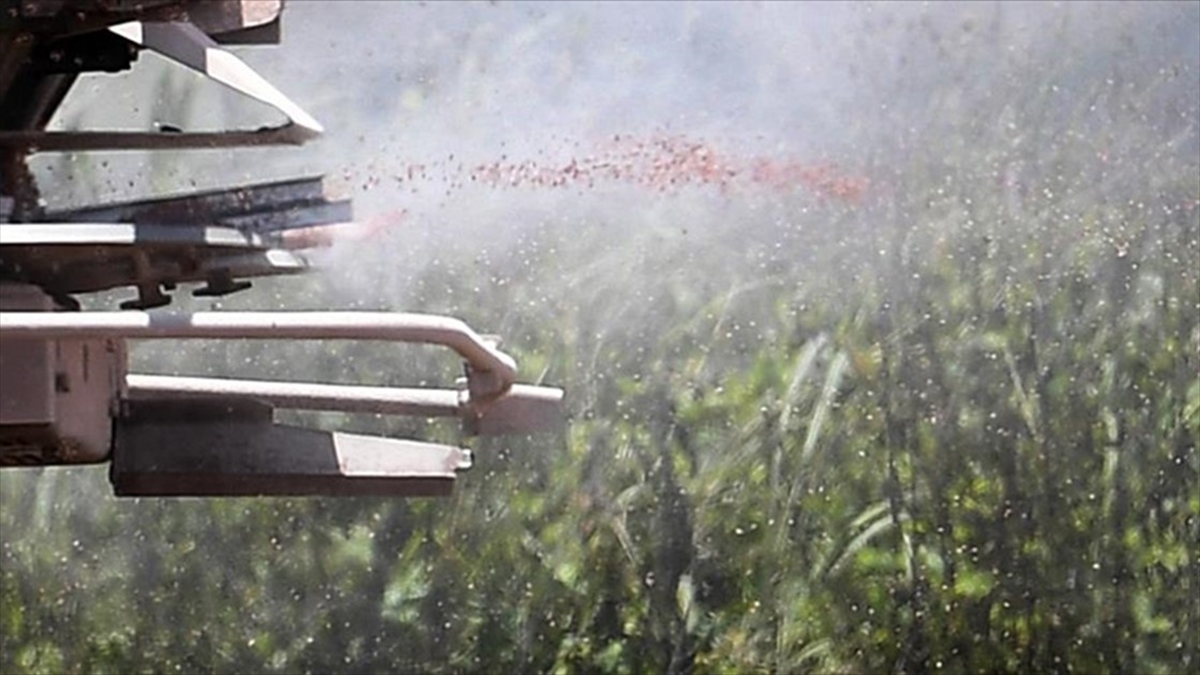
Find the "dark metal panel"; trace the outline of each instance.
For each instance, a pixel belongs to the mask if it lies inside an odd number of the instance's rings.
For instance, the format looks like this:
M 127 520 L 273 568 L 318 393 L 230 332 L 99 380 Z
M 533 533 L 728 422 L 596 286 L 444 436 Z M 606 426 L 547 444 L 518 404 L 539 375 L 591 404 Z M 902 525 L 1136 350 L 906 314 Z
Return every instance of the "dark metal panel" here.
M 87 33 L 39 43 L 29 56 L 27 64 L 28 72 L 34 75 L 61 74 L 74 74 L 97 71 L 113 73 L 129 69 L 138 57 L 138 48 L 124 39 L 108 31 L 94 31 Z
M 430 496 L 450 494 L 457 471 L 470 468 L 471 452 L 461 448 L 414 441 L 378 438 L 270 424 L 243 402 L 228 405 L 214 398 L 207 408 L 195 401 L 161 403 L 134 409 L 117 423 L 111 477 L 116 494 L 123 496 L 288 496 L 317 495 Z M 174 404 L 178 414 L 168 412 Z
M 253 214 L 270 213 L 310 206 L 325 206 L 336 197 L 323 176 L 308 176 L 300 178 L 151 199 L 116 203 L 47 213 L 43 219 L 53 222 L 201 223 L 216 224 L 220 220 Z M 349 208 L 348 202 L 336 202 L 344 208 Z

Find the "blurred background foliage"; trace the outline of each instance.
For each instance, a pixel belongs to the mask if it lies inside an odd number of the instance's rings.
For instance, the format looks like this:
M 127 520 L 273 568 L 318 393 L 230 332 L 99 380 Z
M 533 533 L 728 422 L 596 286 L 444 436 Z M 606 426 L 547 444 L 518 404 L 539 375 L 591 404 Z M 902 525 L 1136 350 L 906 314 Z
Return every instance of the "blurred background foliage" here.
M 764 196 L 691 188 L 663 196 L 615 188 L 562 197 L 464 192 L 412 224 L 377 241 L 341 243 L 327 256 L 328 275 L 263 282 L 220 303 L 224 309 L 351 307 L 451 313 L 504 338 L 528 379 L 566 388 L 569 422 L 551 435 L 466 441 L 452 428 L 421 420 L 281 413 L 304 423 L 473 444 L 478 461 L 447 500 L 315 499 L 121 500 L 111 497 L 103 468 L 0 473 L 0 673 L 121 672 L 602 672 L 607 673 L 1196 672 L 1200 659 L 1200 4 L 1173 3 L 1135 11 L 1134 5 L 1024 8 L 1023 21 L 996 5 L 854 9 L 852 106 L 828 114 L 845 128 L 833 156 L 871 181 L 860 201 L 826 200 L 800 190 Z M 448 383 L 457 365 L 430 354 L 360 343 L 141 343 L 131 355 L 135 370 L 383 384 Z M 493 97 L 485 69 L 553 37 L 557 61 L 520 74 L 544 79 L 582 67 L 578 35 L 594 25 L 568 11 L 509 32 L 486 22 L 430 35 L 392 62 L 407 86 L 368 88 L 391 121 L 450 98 Z M 108 194 L 92 160 L 68 189 L 93 198 Z M 183 161 L 138 170 L 158 188 L 189 172 Z M 714 25 L 703 4 L 680 10 L 700 37 Z M 408 194 L 364 196 L 363 202 L 407 204 Z M 272 58 L 303 68 L 285 41 Z M 355 108 L 346 123 L 371 129 Z

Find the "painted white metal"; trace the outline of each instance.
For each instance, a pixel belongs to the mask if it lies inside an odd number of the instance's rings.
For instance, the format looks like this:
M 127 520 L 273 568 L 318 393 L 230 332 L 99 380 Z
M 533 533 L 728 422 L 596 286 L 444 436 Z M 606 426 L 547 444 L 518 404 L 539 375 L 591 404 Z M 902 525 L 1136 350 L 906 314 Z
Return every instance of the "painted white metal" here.
M 108 458 L 111 435 L 111 416 L 115 403 L 122 395 L 126 361 L 123 341 L 99 336 L 81 336 L 59 340 L 25 339 L 0 336 L 0 445 L 17 446 L 53 462 L 74 463 L 99 462 Z M 0 284 L 0 316 L 16 313 L 10 310 L 52 309 L 54 302 L 36 287 L 18 284 Z M 30 435 L 28 429 L 43 428 L 48 433 Z M 46 440 L 35 443 L 32 436 Z M 44 310 L 34 314 L 51 314 Z
M 458 353 L 474 370 L 491 377 L 483 391 L 472 392 L 476 399 L 503 394 L 512 386 L 516 376 L 516 364 L 512 357 L 500 351 L 460 320 L 448 317 L 422 314 L 375 312 L 205 312 L 189 314 L 175 314 L 124 311 L 120 312 L 6 312 L 0 315 L 0 338 L 63 339 L 83 337 L 103 337 L 133 339 L 191 338 L 312 339 L 378 340 L 447 346 Z

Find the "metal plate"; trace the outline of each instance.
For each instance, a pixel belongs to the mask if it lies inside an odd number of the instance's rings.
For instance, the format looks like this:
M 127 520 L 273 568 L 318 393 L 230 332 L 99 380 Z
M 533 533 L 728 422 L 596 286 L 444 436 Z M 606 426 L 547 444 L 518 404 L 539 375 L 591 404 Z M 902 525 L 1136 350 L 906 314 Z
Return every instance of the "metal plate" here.
M 156 284 L 171 286 L 181 283 L 208 281 L 214 273 L 225 270 L 233 279 L 302 272 L 308 267 L 305 259 L 291 252 L 268 248 L 260 236 L 230 228 L 189 225 L 180 226 L 95 223 L 10 223 L 0 226 L 0 279 L 37 284 L 53 294 L 87 293 L 125 286 Z
M 436 496 L 450 494 L 457 472 L 471 467 L 471 452 L 462 448 L 415 441 L 378 438 L 271 424 L 269 406 L 213 399 L 207 402 L 137 401 L 128 416 L 118 421 L 111 476 L 115 492 L 121 496 L 279 496 L 308 495 Z
M 347 222 L 354 218 L 350 200 L 340 199 L 322 176 L 309 176 L 301 178 L 155 198 L 50 212 L 38 220 L 54 222 L 160 224 L 173 226 L 181 224 L 209 225 L 238 227 L 252 232 L 264 232 L 299 227 Z

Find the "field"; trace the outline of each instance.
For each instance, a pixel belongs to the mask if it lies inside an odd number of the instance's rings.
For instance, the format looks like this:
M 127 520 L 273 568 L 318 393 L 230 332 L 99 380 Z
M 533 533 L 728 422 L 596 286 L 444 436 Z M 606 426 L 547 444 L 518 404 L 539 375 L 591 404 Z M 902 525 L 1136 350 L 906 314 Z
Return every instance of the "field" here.
M 566 388 L 569 419 L 557 433 L 473 442 L 478 460 L 448 500 L 114 500 L 102 468 L 4 472 L 0 479 L 0 673 L 116 672 L 857 673 L 952 672 L 1185 673 L 1200 667 L 1200 4 L 1104 5 L 1092 19 L 1064 7 L 1027 9 L 1028 16 L 972 4 L 936 16 L 912 6 L 851 14 L 868 43 L 844 38 L 861 68 L 820 120 L 838 139 L 777 139 L 788 128 L 706 122 L 684 130 L 650 116 L 572 116 L 541 134 L 517 129 L 512 145 L 492 148 L 449 102 L 494 98 L 484 68 L 575 24 L 557 24 L 531 36 L 478 26 L 420 89 L 396 89 L 389 123 L 402 121 L 414 148 L 356 160 L 335 153 L 366 212 L 404 209 L 404 217 L 321 253 L 325 275 L 266 283 L 222 302 L 222 308 L 360 308 L 450 313 L 504 339 L 526 379 Z M 142 344 L 132 354 L 136 370 L 394 385 L 451 381 L 459 365 L 418 349 L 398 352 L 367 344 Z M 422 420 L 295 414 L 304 423 L 460 442 L 457 429 Z M 81 199 L 106 195 L 94 160 L 62 194 Z M 747 118 L 781 120 L 766 75 Z M 358 109 L 344 117 L 352 133 L 389 135 Z M 563 64 L 509 72 L 535 81 Z M 286 41 L 265 68 L 286 66 Z M 585 56 L 572 72 L 593 73 Z

